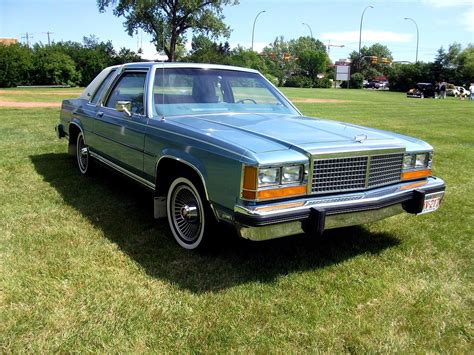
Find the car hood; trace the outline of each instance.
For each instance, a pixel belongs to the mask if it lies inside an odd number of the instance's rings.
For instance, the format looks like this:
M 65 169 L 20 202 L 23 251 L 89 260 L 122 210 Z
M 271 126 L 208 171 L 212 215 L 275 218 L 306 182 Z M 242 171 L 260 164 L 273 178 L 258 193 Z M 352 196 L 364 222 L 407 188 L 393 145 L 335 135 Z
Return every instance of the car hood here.
M 205 134 L 245 148 L 255 153 L 261 153 L 286 149 L 296 149 L 301 151 L 310 152 L 343 146 L 356 149 L 361 149 L 384 145 L 395 146 L 405 146 L 407 137 L 387 132 L 335 121 L 293 115 L 269 114 L 211 114 L 207 115 L 172 117 L 168 120 L 187 127 Z

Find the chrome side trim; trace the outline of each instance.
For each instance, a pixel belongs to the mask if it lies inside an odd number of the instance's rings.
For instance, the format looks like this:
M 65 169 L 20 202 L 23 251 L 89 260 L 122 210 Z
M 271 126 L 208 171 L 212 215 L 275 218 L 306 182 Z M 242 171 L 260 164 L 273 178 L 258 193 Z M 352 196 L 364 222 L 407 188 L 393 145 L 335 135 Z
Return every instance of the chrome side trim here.
M 98 154 L 91 151 L 90 150 L 90 155 L 94 158 L 123 174 L 131 178 L 145 186 L 153 190 L 155 190 L 155 184 L 154 184 L 139 176 L 123 168 Z

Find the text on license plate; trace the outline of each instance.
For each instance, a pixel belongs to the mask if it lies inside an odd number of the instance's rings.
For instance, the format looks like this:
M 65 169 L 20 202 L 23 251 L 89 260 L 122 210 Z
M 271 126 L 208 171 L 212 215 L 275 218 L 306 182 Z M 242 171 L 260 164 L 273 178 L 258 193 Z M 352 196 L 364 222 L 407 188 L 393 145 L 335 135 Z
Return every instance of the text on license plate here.
M 425 198 L 424 202 L 423 209 L 420 214 L 422 214 L 432 212 L 438 209 L 440 205 L 440 203 L 443 197 L 444 193 L 434 193 L 432 194 L 426 195 Z

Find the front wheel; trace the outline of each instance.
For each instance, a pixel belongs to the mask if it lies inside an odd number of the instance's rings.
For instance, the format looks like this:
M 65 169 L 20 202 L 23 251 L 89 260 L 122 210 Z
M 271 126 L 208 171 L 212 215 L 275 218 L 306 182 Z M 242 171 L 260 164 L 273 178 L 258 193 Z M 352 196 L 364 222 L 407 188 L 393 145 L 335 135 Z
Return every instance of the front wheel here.
M 204 202 L 198 189 L 190 179 L 183 177 L 179 177 L 174 179 L 170 186 L 167 197 L 167 212 L 169 225 L 173 235 L 179 245 L 185 249 L 192 250 L 202 246 L 211 223 L 210 208 L 207 208 L 207 201 Z

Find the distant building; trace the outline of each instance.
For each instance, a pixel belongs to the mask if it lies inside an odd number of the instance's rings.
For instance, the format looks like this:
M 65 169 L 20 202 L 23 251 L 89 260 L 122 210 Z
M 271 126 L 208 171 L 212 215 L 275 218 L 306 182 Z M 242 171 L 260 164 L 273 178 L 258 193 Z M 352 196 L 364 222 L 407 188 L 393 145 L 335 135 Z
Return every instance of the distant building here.
M 0 44 L 7 45 L 15 44 L 18 43 L 18 40 L 14 38 L 0 38 Z

